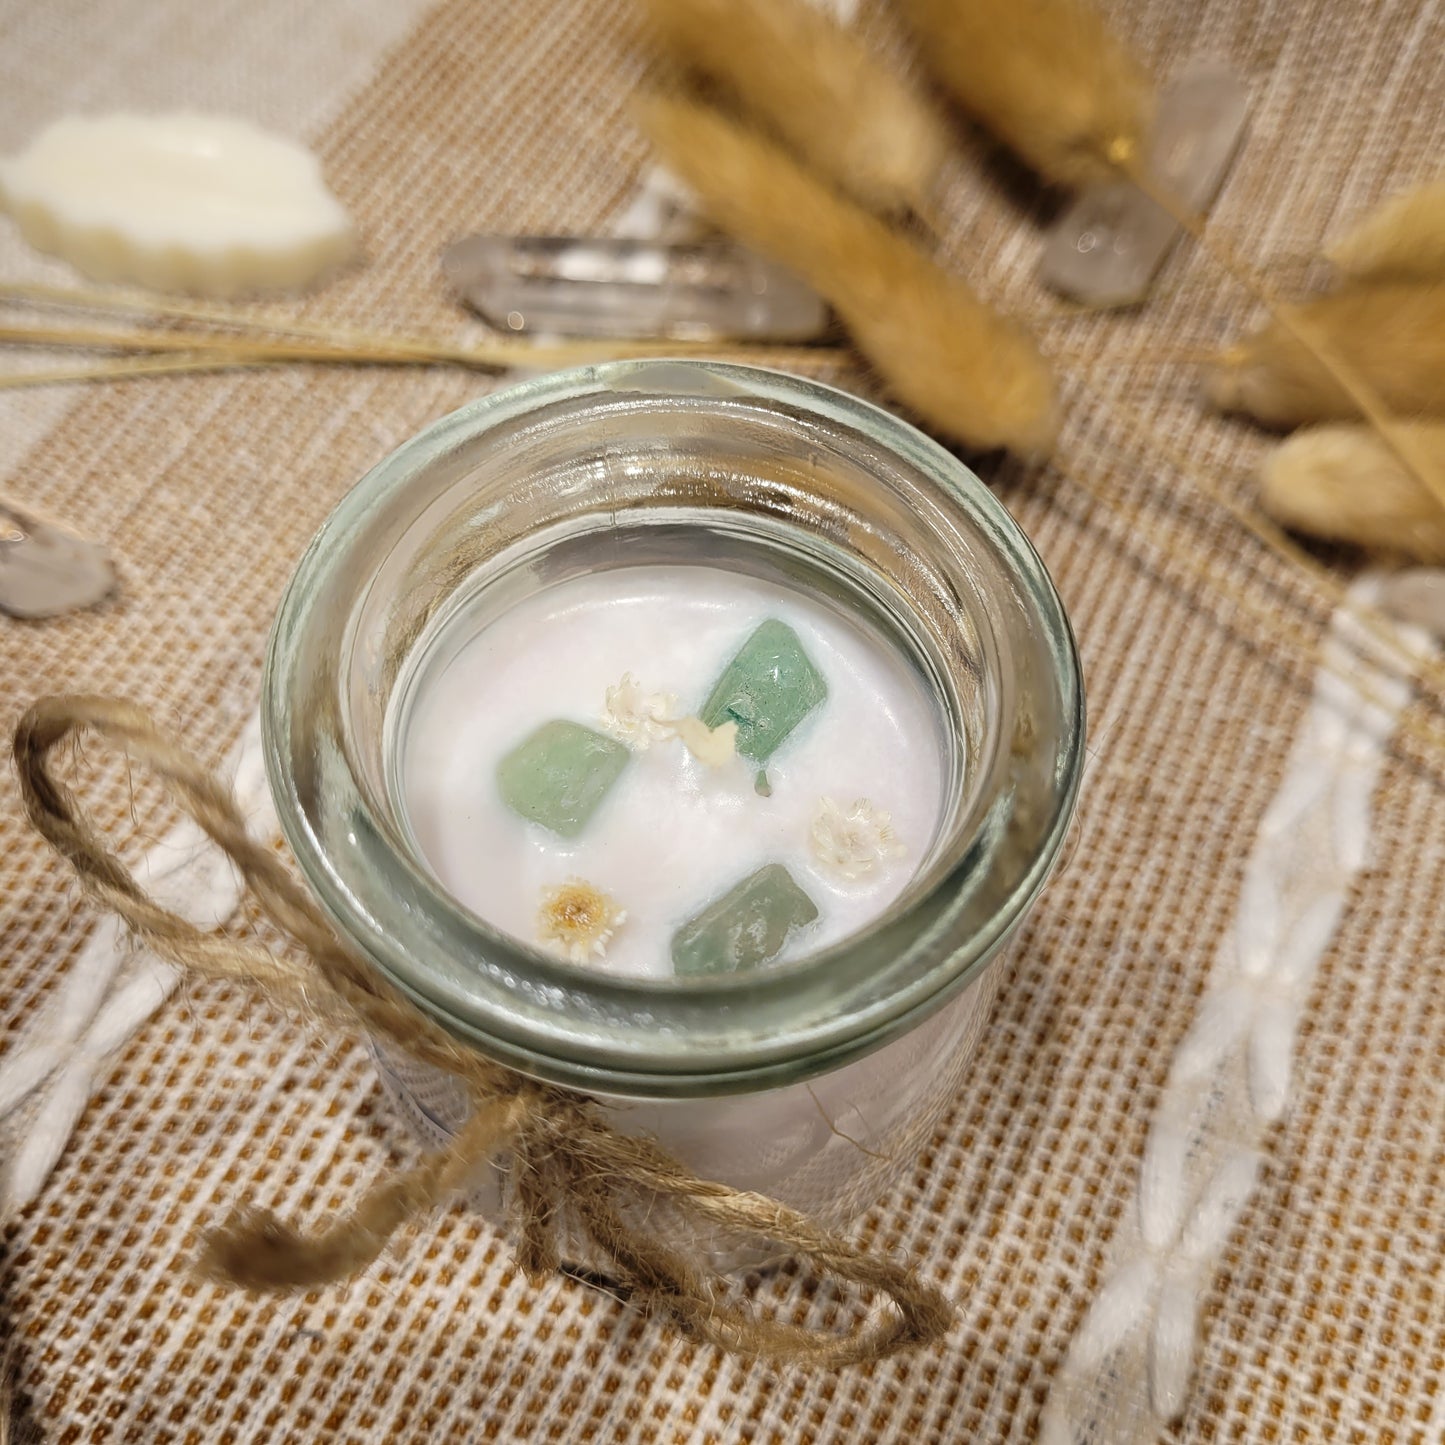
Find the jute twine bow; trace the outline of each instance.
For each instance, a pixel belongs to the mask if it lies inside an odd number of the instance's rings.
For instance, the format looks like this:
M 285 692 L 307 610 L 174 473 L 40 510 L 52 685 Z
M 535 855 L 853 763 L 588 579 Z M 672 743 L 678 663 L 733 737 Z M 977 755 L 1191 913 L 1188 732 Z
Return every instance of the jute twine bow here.
M 511 1214 L 521 1265 L 534 1280 L 560 1267 L 559 1230 L 565 1218 L 578 1227 L 635 1304 L 671 1322 L 684 1335 L 741 1357 L 835 1367 L 878 1359 L 941 1339 L 952 1321 L 952 1305 L 910 1270 L 845 1241 L 779 1202 L 697 1177 L 655 1143 L 615 1132 L 593 1100 L 500 1066 L 457 1042 L 345 948 L 318 907 L 272 852 L 250 837 L 230 790 L 132 703 L 104 696 L 72 695 L 43 699 L 28 710 L 16 728 L 14 754 L 27 813 L 33 825 L 75 870 L 89 896 L 121 917 L 144 945 L 195 977 L 242 982 L 305 1019 L 336 1024 L 389 1043 L 465 1082 L 473 1115 L 447 1146 L 371 1185 L 348 1214 L 308 1235 L 266 1212 L 245 1206 L 207 1237 L 200 1266 L 209 1277 L 250 1289 L 276 1291 L 310 1288 L 356 1275 L 380 1254 L 395 1230 L 466 1188 L 485 1161 L 504 1151 L 510 1156 Z M 226 935 L 204 932 L 151 900 L 103 840 L 73 793 L 51 773 L 51 753 L 87 728 L 160 776 L 179 804 L 234 862 L 264 913 L 300 950 L 294 962 Z M 773 1241 L 812 1269 L 877 1297 L 875 1307 L 846 1332 L 836 1333 L 763 1317 L 727 1295 L 726 1281 L 668 1244 L 660 1229 L 633 1226 L 657 1201 L 669 1203 L 697 1238 L 744 1235 Z

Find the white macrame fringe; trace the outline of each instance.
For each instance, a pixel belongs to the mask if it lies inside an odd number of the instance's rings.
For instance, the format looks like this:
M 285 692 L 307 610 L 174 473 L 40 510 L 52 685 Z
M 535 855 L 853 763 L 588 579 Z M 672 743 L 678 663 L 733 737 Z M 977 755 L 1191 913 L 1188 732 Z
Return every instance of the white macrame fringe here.
M 106 917 L 97 924 L 46 1008 L 0 1059 L 0 1121 L 12 1116 L 0 1179 L 0 1221 L 26 1206 L 39 1195 L 64 1151 L 94 1091 L 107 1058 L 126 1043 L 175 991 L 179 971 L 147 951 L 132 948 L 118 920 Z M 146 852 L 132 870 L 139 883 L 164 905 L 201 927 L 219 927 L 233 914 L 241 898 L 241 883 L 230 861 L 190 819 L 184 819 Z M 266 780 L 258 716 L 250 718 L 228 760 L 238 803 L 254 829 L 269 837 L 279 833 Z
M 1445 603 L 1445 574 L 1413 573 L 1394 578 L 1363 576 L 1330 622 L 1308 712 L 1246 866 L 1234 923 L 1222 943 L 1192 1025 L 1180 1041 L 1146 1140 L 1133 1208 L 1120 1232 L 1111 1269 L 1079 1325 L 1056 1374 L 1041 1422 L 1041 1445 L 1141 1445 L 1154 1440 L 1186 1407 L 1198 1346 L 1198 1312 L 1221 1255 L 1266 1163 L 1265 1134 L 1288 1107 L 1294 1042 L 1315 975 L 1347 908 L 1351 889 L 1368 856 L 1372 799 L 1389 740 L 1413 690 L 1395 655 L 1359 624 L 1356 606 L 1381 606 L 1421 622 L 1433 622 Z M 1397 640 L 1419 654 L 1427 645 L 1426 633 L 1401 625 Z

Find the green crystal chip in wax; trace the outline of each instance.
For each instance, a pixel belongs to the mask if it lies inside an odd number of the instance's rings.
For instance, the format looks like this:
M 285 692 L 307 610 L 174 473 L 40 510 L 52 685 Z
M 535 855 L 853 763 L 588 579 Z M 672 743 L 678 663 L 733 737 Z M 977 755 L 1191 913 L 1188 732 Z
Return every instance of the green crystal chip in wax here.
M 723 672 L 698 716 L 713 729 L 732 719 L 737 725 L 737 751 L 759 763 L 766 763 L 783 741 L 827 695 L 827 683 L 806 655 L 794 630 L 782 622 L 771 618 L 758 626 Z
M 781 952 L 792 930 L 812 922 L 819 915 L 816 906 L 781 864 L 769 864 L 750 875 L 706 907 L 674 933 L 671 952 L 676 974 L 687 975 L 733 972 L 766 963 Z
M 569 721 L 555 720 L 544 724 L 498 762 L 496 777 L 503 800 L 514 812 L 564 837 L 576 836 L 590 819 L 628 761 L 629 751 L 623 744 L 599 732 Z

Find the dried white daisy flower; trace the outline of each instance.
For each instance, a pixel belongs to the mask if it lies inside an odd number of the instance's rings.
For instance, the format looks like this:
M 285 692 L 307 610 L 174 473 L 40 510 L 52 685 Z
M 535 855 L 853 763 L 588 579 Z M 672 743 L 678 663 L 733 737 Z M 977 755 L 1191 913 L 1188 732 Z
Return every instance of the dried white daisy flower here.
M 889 859 L 901 856 L 908 851 L 891 826 L 890 815 L 878 809 L 866 798 L 857 799 L 846 812 L 833 798 L 825 796 L 820 799 L 811 827 L 812 850 L 823 866 L 849 880 L 864 876 Z
M 560 886 L 544 889 L 537 918 L 538 936 L 543 943 L 559 945 L 561 953 L 574 963 L 585 963 L 591 959 L 605 957 L 607 945 L 614 933 L 626 921 L 626 911 L 618 907 L 613 899 L 585 880 L 571 877 Z
M 599 721 L 603 730 L 635 751 L 646 751 L 655 742 L 674 737 L 680 740 L 693 756 L 710 768 L 722 767 L 736 755 L 737 723 L 730 721 L 711 729 L 697 717 L 677 717 L 675 695 L 661 692 L 647 693 L 631 673 L 625 673 L 619 683 L 607 689 Z
M 727 765 L 736 755 L 737 723 L 731 720 L 711 729 L 697 717 L 685 717 L 674 722 L 670 728 L 693 756 L 707 767 L 715 769 Z
M 676 701 L 674 695 L 658 692 L 648 694 L 630 672 L 624 674 L 620 682 L 607 689 L 600 720 L 603 730 L 636 751 L 645 751 L 653 743 L 669 736 L 673 730 Z

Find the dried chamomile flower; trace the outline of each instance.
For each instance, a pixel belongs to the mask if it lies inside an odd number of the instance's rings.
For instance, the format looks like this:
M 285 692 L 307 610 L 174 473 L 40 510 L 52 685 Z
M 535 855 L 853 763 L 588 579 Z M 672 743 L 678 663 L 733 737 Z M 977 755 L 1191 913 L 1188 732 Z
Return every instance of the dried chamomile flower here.
M 635 751 L 645 751 L 655 742 L 672 735 L 676 700 L 673 695 L 659 692 L 647 693 L 630 672 L 624 674 L 619 683 L 607 689 L 600 719 L 603 730 Z
M 605 957 L 607 945 L 615 932 L 626 920 L 627 914 L 604 892 L 582 879 L 571 878 L 561 885 L 544 890 L 537 920 L 539 940 L 544 943 L 558 945 L 564 956 L 574 963 L 585 963 L 592 959 Z
M 889 814 L 878 809 L 866 798 L 855 800 L 846 812 L 833 798 L 825 796 L 820 799 L 811 827 L 811 838 L 814 855 L 824 867 L 850 880 L 860 879 L 888 860 L 903 855 L 907 849 L 893 829 Z
M 600 721 L 603 730 L 635 751 L 646 751 L 655 742 L 674 737 L 681 741 L 691 754 L 709 768 L 721 768 L 736 756 L 737 724 L 731 720 L 713 729 L 696 716 L 676 717 L 676 697 L 671 693 L 647 692 L 630 672 L 624 674 L 619 683 L 607 689 Z
M 736 756 L 737 722 L 729 720 L 712 729 L 698 717 L 685 717 L 673 723 L 670 728 L 692 755 L 700 762 L 712 769 L 723 767 Z

